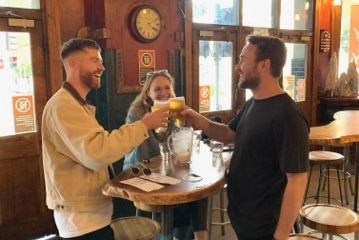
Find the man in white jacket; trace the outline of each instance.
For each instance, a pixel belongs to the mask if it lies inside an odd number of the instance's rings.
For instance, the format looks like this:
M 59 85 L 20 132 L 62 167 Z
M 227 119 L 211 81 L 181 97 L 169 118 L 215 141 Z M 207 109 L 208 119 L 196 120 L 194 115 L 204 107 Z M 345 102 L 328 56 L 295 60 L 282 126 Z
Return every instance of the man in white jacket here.
M 148 138 L 148 130 L 167 125 L 166 114 L 167 108 L 146 115 L 140 120 L 128 125 L 123 126 L 110 132 L 106 131 L 97 121 L 95 117 L 95 108 L 86 102 L 86 96 L 90 90 L 99 88 L 102 73 L 105 69 L 103 65 L 100 47 L 94 40 L 75 38 L 64 43 L 61 52 L 62 61 L 66 71 L 66 79 L 61 88 L 50 98 L 45 107 L 42 122 L 42 137 L 43 163 L 46 187 L 46 201 L 49 208 L 54 210 L 54 218 L 61 237 L 65 239 L 80 239 L 109 240 L 114 239 L 113 232 L 110 225 L 113 210 L 112 199 L 101 194 L 101 188 L 109 179 L 108 166 L 122 157 Z

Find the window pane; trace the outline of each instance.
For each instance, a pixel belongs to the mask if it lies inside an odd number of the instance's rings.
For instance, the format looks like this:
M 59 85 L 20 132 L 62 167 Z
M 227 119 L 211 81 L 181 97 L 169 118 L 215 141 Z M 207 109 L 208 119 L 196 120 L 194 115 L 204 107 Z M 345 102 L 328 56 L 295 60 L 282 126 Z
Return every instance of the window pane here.
M 312 22 L 313 0 L 286 0 L 281 2 L 281 6 L 280 27 L 281 29 L 300 30 L 312 30 Z
M 17 8 L 34 9 L 40 9 L 40 0 L 0 0 L 0 7 L 12 7 Z
M 276 9 L 277 9 L 275 5 L 277 0 L 243 0 L 243 12 L 242 10 L 243 17 L 243 21 L 242 25 L 244 26 L 257 27 L 261 27 L 272 28 L 277 27 L 275 23 L 277 14 Z
M 206 0 L 192 0 L 192 6 L 193 22 L 199 23 L 210 24 L 233 25 L 238 25 L 239 21 L 238 0 L 214 0 L 210 1 Z
M 0 31 L 0 117 L 0 136 L 5 136 L 36 131 L 35 116 L 33 77 L 30 44 L 30 37 L 29 33 L 11 32 L 6 32 Z
M 218 41 L 200 41 L 199 42 L 199 86 L 200 90 L 199 95 L 199 112 L 226 110 L 230 110 L 232 105 L 232 75 L 233 67 L 232 60 L 233 44 L 232 42 Z
M 307 45 L 304 43 L 286 43 L 287 51 L 287 60 L 283 70 L 283 87 L 286 92 L 297 102 L 301 101 L 305 101 L 306 77 L 306 59 Z

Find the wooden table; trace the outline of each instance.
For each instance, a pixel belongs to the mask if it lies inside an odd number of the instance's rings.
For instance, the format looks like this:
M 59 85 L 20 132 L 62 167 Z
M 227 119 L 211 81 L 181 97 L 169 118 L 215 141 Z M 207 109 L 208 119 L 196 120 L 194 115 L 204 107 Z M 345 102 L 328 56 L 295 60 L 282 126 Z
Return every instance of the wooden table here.
M 103 187 L 102 192 L 107 196 L 124 198 L 134 202 L 135 206 L 144 209 L 152 209 L 160 207 L 162 209 L 161 232 L 161 239 L 172 240 L 173 224 L 173 205 L 190 202 L 211 196 L 223 188 L 225 181 L 225 171 L 231 156 L 231 152 L 223 152 L 223 159 L 225 164 L 220 167 L 213 166 L 212 161 L 212 154 L 208 146 L 201 142 L 200 150 L 193 149 L 190 164 L 177 164 L 172 160 L 165 164 L 161 161 L 160 156 L 150 159 L 150 163 L 141 163 L 137 165 L 140 169 L 145 167 L 151 169 L 151 171 L 161 173 L 182 180 L 181 182 L 175 185 L 167 185 L 161 189 L 149 192 L 146 192 L 134 187 L 121 183 L 121 181 L 134 177 L 130 168 L 124 171 L 111 180 Z M 193 173 L 202 177 L 202 180 L 195 182 L 191 182 L 181 179 L 189 173 Z
M 359 138 L 359 110 L 346 110 L 342 111 L 339 111 L 334 114 L 334 118 L 335 120 L 326 125 L 322 126 L 311 127 L 309 136 L 311 144 L 316 145 L 342 145 L 350 143 L 356 143 L 356 148 L 355 171 L 355 181 L 354 204 L 354 211 L 357 212 L 358 190 L 359 166 L 359 150 L 358 146 Z

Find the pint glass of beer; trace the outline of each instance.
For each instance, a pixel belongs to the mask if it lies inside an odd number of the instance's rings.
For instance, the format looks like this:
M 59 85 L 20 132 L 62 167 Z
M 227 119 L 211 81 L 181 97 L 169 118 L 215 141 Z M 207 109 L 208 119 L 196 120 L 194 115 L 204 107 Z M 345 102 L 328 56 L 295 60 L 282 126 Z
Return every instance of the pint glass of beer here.
M 179 127 L 185 125 L 185 120 L 180 116 L 179 112 L 183 110 L 185 106 L 185 98 L 183 97 L 175 97 L 169 99 L 169 103 L 168 104 L 170 108 L 170 111 L 173 112 L 174 116 L 174 124 Z

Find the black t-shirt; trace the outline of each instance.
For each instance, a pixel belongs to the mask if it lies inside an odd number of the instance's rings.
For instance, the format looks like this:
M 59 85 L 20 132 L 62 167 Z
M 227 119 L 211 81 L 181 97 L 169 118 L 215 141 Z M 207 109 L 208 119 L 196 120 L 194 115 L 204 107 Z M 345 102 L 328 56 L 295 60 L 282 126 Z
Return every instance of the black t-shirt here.
M 287 94 L 280 94 L 267 99 L 259 100 L 250 99 L 236 117 L 229 122 L 229 127 L 236 132 L 236 137 L 234 150 L 228 173 L 228 182 L 229 214 L 241 233 L 253 237 L 267 236 L 273 234 L 278 220 L 283 193 L 287 182 L 286 173 L 293 173 L 306 172 L 308 168 L 309 134 L 309 125 L 304 114 Z

